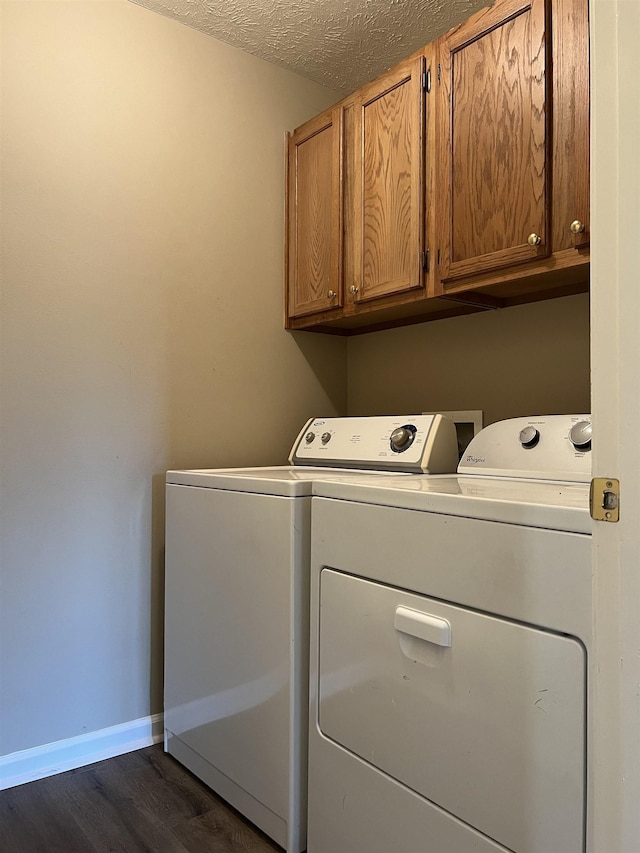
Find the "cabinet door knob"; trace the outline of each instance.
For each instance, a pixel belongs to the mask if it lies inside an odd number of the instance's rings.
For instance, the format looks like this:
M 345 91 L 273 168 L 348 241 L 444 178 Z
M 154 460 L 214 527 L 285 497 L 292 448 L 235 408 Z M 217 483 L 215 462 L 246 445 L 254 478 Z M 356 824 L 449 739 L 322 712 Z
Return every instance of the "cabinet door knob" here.
M 570 229 L 571 233 L 576 234 L 582 233 L 585 229 L 584 223 L 576 219 L 570 225 Z
M 350 294 L 354 295 L 358 293 L 358 287 L 354 285 L 349 286 L 349 290 Z
M 331 299 L 335 298 L 337 294 L 335 291 L 331 290 L 329 290 L 328 293 L 328 298 Z
M 541 242 L 541 236 L 535 233 L 532 233 L 528 236 L 527 241 L 530 246 L 538 246 Z

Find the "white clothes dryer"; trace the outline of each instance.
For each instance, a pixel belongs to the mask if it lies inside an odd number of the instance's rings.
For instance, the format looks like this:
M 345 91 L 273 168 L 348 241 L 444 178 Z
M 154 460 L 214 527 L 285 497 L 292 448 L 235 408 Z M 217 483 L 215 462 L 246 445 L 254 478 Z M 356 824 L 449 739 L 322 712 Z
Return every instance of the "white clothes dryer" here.
M 318 483 L 312 514 L 308 853 L 497 853 L 582 853 L 586 849 L 587 665 L 591 632 L 591 576 L 589 494 L 591 425 L 587 415 L 514 419 L 491 425 L 473 438 L 454 476 Z
M 167 472 L 165 639 L 165 749 L 290 853 L 298 853 L 306 847 L 306 820 L 310 518 L 313 486 L 323 478 L 364 476 L 363 471 L 397 473 L 454 471 L 458 460 L 454 423 L 441 416 L 312 419 L 305 425 L 293 446 L 288 467 L 182 471 Z

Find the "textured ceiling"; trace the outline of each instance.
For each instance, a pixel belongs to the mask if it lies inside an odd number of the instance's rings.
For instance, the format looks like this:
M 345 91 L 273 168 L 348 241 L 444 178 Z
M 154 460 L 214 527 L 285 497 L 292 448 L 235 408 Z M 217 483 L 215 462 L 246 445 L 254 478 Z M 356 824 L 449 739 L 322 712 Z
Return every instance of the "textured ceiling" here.
M 488 0 L 131 0 L 139 5 L 169 17 L 218 39 L 343 93 L 352 91 L 466 18 L 474 11 L 488 4 Z

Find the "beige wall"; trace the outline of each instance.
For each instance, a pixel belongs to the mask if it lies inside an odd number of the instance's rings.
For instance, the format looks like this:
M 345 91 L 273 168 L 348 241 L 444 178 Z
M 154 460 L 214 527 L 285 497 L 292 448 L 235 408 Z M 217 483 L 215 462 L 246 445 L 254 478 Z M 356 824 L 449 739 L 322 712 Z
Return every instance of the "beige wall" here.
M 161 710 L 163 475 L 168 467 L 282 463 L 302 421 L 311 415 L 343 413 L 346 407 L 345 342 L 330 337 L 289 335 L 282 330 L 283 226 L 283 134 L 336 99 L 333 93 L 124 0 L 2 1 L 2 477 L 1 754 L 12 752 L 128 721 Z
M 530 415 L 590 411 L 589 342 L 589 308 L 587 296 L 575 296 L 349 338 L 348 347 L 349 381 L 349 413 L 355 415 L 382 413 L 482 409 L 485 424 L 505 418 Z

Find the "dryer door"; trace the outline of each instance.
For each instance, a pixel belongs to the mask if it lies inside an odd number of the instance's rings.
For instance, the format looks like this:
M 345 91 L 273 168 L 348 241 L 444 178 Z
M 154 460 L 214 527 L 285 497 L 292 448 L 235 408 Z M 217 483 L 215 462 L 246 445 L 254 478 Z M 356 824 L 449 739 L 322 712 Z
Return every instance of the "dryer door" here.
M 584 849 L 585 706 L 585 652 L 577 640 L 406 592 L 329 569 L 321 572 L 319 642 L 318 725 L 323 735 L 493 839 L 518 853 L 538 853 L 542 850 L 575 853 Z

